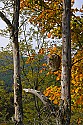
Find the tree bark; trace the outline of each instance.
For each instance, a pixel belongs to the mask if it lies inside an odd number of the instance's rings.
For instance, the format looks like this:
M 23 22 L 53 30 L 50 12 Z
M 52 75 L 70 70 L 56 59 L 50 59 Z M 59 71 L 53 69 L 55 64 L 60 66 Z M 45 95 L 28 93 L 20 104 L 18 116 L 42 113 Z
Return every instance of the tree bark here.
M 9 19 L 7 19 L 7 18 L 0 10 L 0 16 L 5 23 L 7 24 L 10 31 L 10 35 L 13 39 L 13 44 L 12 42 L 13 48 L 13 54 L 14 70 L 14 101 L 15 111 L 15 115 L 14 122 L 15 120 L 15 125 L 23 125 L 22 119 L 23 121 L 23 116 L 22 101 L 22 88 L 20 74 L 20 64 L 19 49 L 18 36 L 18 32 L 19 28 L 18 30 L 19 24 L 19 16 L 20 4 L 20 0 L 14 0 L 14 10 L 13 19 L 13 23 L 12 25 Z
M 56 125 L 68 125 L 70 124 L 71 104 L 70 88 L 70 84 L 71 70 L 71 36 L 70 25 L 71 9 L 71 0 L 63 0 L 63 8 L 62 23 L 62 67 L 61 82 L 61 101 L 59 115 L 60 113 L 60 119 L 58 124 Z
M 23 125 L 22 121 L 23 117 L 22 119 L 23 115 L 22 102 L 22 88 L 20 74 L 20 63 L 19 50 L 18 35 L 19 28 L 18 30 L 19 24 L 19 16 L 20 4 L 20 0 L 14 0 L 14 8 L 13 23 L 13 28 L 14 26 L 13 35 L 13 44 L 12 42 L 13 48 L 13 55 L 14 69 L 14 99 L 15 113 L 15 125 Z

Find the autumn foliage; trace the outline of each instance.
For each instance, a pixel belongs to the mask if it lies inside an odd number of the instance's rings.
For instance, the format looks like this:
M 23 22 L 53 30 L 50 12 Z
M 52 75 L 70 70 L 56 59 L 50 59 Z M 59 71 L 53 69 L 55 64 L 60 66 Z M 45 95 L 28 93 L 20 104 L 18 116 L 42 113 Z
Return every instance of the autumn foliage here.
M 82 111 L 83 109 L 83 71 L 83 33 L 83 18 L 80 17 L 82 16 L 76 16 L 75 13 L 78 12 L 83 12 L 83 7 L 79 9 L 77 8 L 72 8 L 71 13 L 71 32 L 72 50 L 72 64 L 71 69 L 72 67 L 71 78 L 71 97 L 72 103 L 71 101 L 72 110 L 75 111 L 76 109 Z M 32 14 L 32 15 L 29 19 L 30 23 L 36 25 L 38 24 L 41 34 L 47 33 L 46 34 L 48 39 L 56 37 L 61 38 L 62 36 L 61 29 L 62 31 L 62 4 L 61 0 L 56 0 L 58 1 L 52 0 L 49 2 L 43 2 L 39 1 L 33 0 L 32 2 L 29 0 L 21 0 L 21 11 L 23 8 L 27 8 L 31 10 Z M 45 96 L 46 96 L 55 104 L 59 104 L 60 98 L 60 89 L 61 89 L 59 85 L 55 85 L 55 86 L 48 86 L 44 92 Z M 46 51 L 48 52 L 48 57 L 49 57 L 54 53 L 58 53 L 58 54 L 61 58 L 61 48 L 58 48 L 58 50 L 55 44 L 53 47 L 49 47 L 48 50 L 45 49 L 47 48 L 42 48 L 40 49 L 38 54 L 43 55 L 44 55 Z M 53 72 L 50 71 L 50 70 L 45 74 L 48 76 L 53 74 L 55 77 L 55 82 L 56 80 L 58 84 L 61 79 L 61 68 L 59 71 Z M 45 66 L 43 70 L 42 68 L 39 72 L 41 74 L 45 71 L 45 68 L 47 68 L 47 64 L 45 63 L 41 66 Z M 27 61 L 27 64 L 29 61 L 33 61 L 34 59 L 33 57 L 29 57 Z M 81 120 L 79 119 L 77 119 L 77 124 L 81 124 Z M 73 0 L 72 1 L 72 7 L 75 1 Z M 38 9 L 39 11 L 40 12 L 35 14 L 35 13 Z

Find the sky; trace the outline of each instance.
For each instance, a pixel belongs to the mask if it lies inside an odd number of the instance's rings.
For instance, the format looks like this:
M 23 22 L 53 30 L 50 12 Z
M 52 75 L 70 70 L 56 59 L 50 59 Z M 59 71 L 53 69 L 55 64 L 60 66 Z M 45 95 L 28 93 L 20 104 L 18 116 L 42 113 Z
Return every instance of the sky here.
M 10 41 L 9 38 L 2 37 L 0 34 L 0 51 L 2 47 L 6 47 Z M 73 7 L 76 8 L 81 8 L 83 4 L 83 0 L 75 0 L 75 3 Z M 7 26 L 4 22 L 4 21 L 1 20 L 1 17 L 0 19 L 0 28 L 1 30 L 5 29 L 6 25 Z M 0 3 L 0 8 L 3 6 L 1 2 Z M 78 12 L 77 15 L 80 15 Z

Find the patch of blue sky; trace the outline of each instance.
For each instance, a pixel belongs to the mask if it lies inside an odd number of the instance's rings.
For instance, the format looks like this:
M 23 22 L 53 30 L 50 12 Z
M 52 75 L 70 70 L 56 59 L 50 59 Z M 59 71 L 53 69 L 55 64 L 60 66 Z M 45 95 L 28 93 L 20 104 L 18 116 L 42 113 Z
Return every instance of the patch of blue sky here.
M 75 0 L 75 2 L 73 6 L 73 8 L 78 8 L 78 9 L 82 8 L 83 4 L 83 0 Z M 81 13 L 83 16 L 83 13 L 79 12 L 76 12 L 77 17 L 78 16 L 81 16 Z

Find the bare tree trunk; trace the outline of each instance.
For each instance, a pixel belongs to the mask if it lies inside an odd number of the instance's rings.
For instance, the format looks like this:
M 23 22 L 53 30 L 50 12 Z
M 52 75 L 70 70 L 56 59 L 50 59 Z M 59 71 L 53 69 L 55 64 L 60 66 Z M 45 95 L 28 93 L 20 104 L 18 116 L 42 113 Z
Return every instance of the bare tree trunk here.
M 14 8 L 13 23 L 14 30 L 13 33 L 13 45 L 12 43 L 13 47 L 13 55 L 14 69 L 14 99 L 15 113 L 15 125 L 23 125 L 22 120 L 23 113 L 22 104 L 22 88 L 20 74 L 20 63 L 19 50 L 18 35 L 19 20 L 19 16 L 20 4 L 20 0 L 14 0 Z
M 7 19 L 7 18 L 4 14 L 4 13 L 0 11 L 0 16 L 5 23 L 7 24 L 10 31 L 10 34 L 13 39 L 13 53 L 14 69 L 14 98 L 15 114 L 15 125 L 23 125 L 22 118 L 23 120 L 22 116 L 23 117 L 22 100 L 22 88 L 20 74 L 20 65 L 19 50 L 18 35 L 19 19 L 20 2 L 20 0 L 15 0 L 13 1 L 14 3 L 14 11 L 13 22 L 13 26 L 11 23 L 9 19 Z
M 70 85 L 71 69 L 71 39 L 70 24 L 71 6 L 71 0 L 63 0 L 63 8 L 62 23 L 62 68 L 61 83 L 61 102 L 59 116 L 60 114 L 60 120 L 58 124 L 56 125 L 68 125 L 70 124 L 71 108 L 71 102 L 70 89 Z

